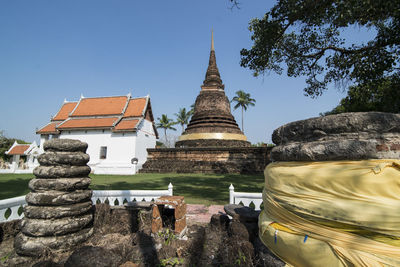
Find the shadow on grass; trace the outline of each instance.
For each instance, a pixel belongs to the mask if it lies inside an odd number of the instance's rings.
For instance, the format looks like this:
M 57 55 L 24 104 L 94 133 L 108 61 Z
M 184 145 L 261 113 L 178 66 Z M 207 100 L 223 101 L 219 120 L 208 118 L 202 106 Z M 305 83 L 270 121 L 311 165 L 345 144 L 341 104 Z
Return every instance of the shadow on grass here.
M 108 184 L 96 183 L 96 176 L 93 177 L 93 183 L 91 188 L 95 190 L 102 190 L 106 189 L 113 190 L 152 190 L 167 189 L 168 184 L 172 183 L 174 187 L 174 195 L 183 195 L 187 203 L 194 204 L 226 204 L 229 200 L 229 187 L 232 183 L 235 187 L 235 191 L 256 192 L 262 192 L 264 181 L 263 175 L 220 175 L 178 174 L 164 174 L 156 174 L 154 175 L 148 174 L 145 176 L 141 175 L 137 177 L 133 176 L 127 177 L 122 181 L 120 176 L 113 181 L 112 176 L 108 177 Z
M 93 184 L 89 187 L 94 190 L 166 190 L 170 182 L 174 187 L 174 195 L 184 195 L 187 203 L 192 204 L 207 204 L 205 205 L 218 204 L 223 205 L 229 201 L 229 188 L 230 184 L 234 185 L 235 191 L 250 192 L 262 192 L 264 182 L 264 178 L 262 174 L 256 175 L 247 175 L 231 174 L 219 175 L 197 174 L 172 174 L 174 173 L 158 174 L 141 174 L 129 176 L 107 175 L 91 175 Z M 33 178 L 33 175 L 4 174 L 0 174 L 0 199 L 3 199 L 25 195 L 30 191 L 28 187 L 29 180 Z
M 28 185 L 29 181 L 34 177 L 17 177 L 10 179 L 1 179 L 1 176 L 0 179 L 0 199 L 5 199 L 20 196 L 25 195 L 30 192 Z

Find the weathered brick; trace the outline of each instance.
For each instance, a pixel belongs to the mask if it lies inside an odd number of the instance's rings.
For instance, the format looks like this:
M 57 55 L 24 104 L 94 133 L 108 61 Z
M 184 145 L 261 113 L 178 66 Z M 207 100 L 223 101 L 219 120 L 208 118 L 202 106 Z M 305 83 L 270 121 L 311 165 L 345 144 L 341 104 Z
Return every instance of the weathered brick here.
M 179 205 L 175 208 L 174 215 L 176 220 L 180 219 L 184 216 L 186 215 L 187 207 L 186 203 L 181 203 L 183 204 Z
M 391 144 L 390 147 L 391 152 L 392 151 L 396 150 L 400 150 L 400 144 Z
M 152 222 L 151 229 L 152 233 L 159 233 L 157 232 L 161 231 L 162 227 L 162 221 L 160 217 L 157 218 L 152 220 Z
M 184 196 L 162 196 L 154 201 L 156 202 L 154 203 L 161 205 L 172 205 L 176 206 L 179 205 L 184 202 Z
M 389 147 L 385 144 L 379 144 L 381 145 L 376 145 L 377 152 L 378 151 L 389 151 Z
M 160 215 L 160 213 L 157 205 L 153 205 L 152 212 L 152 218 L 155 219 L 162 217 Z
M 186 225 L 187 227 L 186 220 L 186 216 L 184 216 L 184 217 L 180 219 L 175 221 L 175 232 L 176 234 L 180 234 L 184 229 L 185 231 Z

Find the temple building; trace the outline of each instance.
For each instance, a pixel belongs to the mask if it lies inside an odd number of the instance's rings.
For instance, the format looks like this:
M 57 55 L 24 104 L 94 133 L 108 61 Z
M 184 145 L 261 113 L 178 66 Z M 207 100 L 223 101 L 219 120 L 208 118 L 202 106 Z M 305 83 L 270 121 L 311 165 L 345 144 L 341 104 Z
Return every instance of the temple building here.
M 36 143 L 36 140 L 32 143 L 24 144 L 19 144 L 16 140 L 11 147 L 5 152 L 6 155 L 11 156 L 10 162 L 8 163 L 0 160 L 0 173 L 32 173 L 33 169 L 40 164 L 37 162 L 37 156 L 39 156 L 40 152 L 39 148 Z
M 40 147 L 43 148 L 43 143 L 50 138 L 61 138 L 76 139 L 88 143 L 87 153 L 90 157 L 89 165 L 95 174 L 120 174 L 127 175 L 136 173 L 147 159 L 147 148 L 154 148 L 158 134 L 154 124 L 154 118 L 152 112 L 149 96 L 136 98 L 132 98 L 130 94 L 126 96 L 98 97 L 88 98 L 81 96 L 80 100 L 76 102 L 69 102 L 65 101 L 59 110 L 47 125 L 37 131 L 41 138 Z
M 148 149 L 148 159 L 141 170 L 141 172 L 156 172 L 201 173 L 262 173 L 269 160 L 269 148 L 263 147 L 251 147 L 246 137 L 239 128 L 231 112 L 229 100 L 225 94 L 224 88 L 216 62 L 216 58 L 214 46 L 214 39 L 212 33 L 211 42 L 211 49 L 209 58 L 209 62 L 204 81 L 199 94 L 196 99 L 194 109 L 194 113 L 187 127 L 176 143 L 174 148 L 166 148 Z

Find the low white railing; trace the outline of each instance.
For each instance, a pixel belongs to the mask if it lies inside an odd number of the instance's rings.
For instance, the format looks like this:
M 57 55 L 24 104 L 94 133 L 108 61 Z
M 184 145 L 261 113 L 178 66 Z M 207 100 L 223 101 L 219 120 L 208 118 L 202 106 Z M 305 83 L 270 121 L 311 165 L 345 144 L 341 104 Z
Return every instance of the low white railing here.
M 168 186 L 168 190 L 93 190 L 92 200 L 93 204 L 99 203 L 103 203 L 108 202 L 110 206 L 122 205 L 126 202 L 137 201 L 151 201 L 162 196 L 166 195 L 173 196 L 173 185 L 170 183 Z M 11 220 L 20 219 L 24 216 L 22 208 L 27 204 L 25 200 L 25 196 L 20 196 L 18 197 L 10 198 L 8 199 L 0 200 L 0 222 L 11 221 Z M 10 215 L 6 218 L 6 213 Z
M 139 201 L 151 201 L 162 196 L 166 195 L 173 196 L 173 185 L 170 183 L 168 186 L 168 190 L 97 190 L 93 191 L 92 200 L 93 203 L 105 203 L 107 199 L 110 206 L 121 205 L 125 202 Z M 116 200 L 119 202 L 116 204 Z
M 255 210 L 261 210 L 261 205 L 263 201 L 262 198 L 262 193 L 257 193 L 239 192 L 235 192 L 234 189 L 233 185 L 231 184 L 229 188 L 229 192 L 230 198 L 229 203 L 232 204 L 238 204 L 242 203 L 245 206 L 250 207 L 252 202 L 254 205 Z
M 7 221 L 9 221 L 22 218 L 23 216 L 22 208 L 25 204 L 26 206 L 25 196 L 21 196 L 17 197 L 7 199 L 1 200 L 0 201 L 0 222 Z M 9 215 L 6 219 L 6 213 L 9 213 Z

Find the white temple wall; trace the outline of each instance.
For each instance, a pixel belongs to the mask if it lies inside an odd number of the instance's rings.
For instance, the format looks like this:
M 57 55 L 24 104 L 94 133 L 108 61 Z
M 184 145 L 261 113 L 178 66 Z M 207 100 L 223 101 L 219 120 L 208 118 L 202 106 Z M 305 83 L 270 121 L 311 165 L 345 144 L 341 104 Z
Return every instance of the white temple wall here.
M 153 125 L 150 121 L 146 120 L 143 120 L 139 126 L 139 129 L 137 133 L 136 155 L 139 161 L 138 160 L 137 170 L 141 169 L 142 165 L 144 164 L 147 159 L 147 148 L 155 148 L 156 144 L 156 137 L 154 132 Z
M 108 130 L 88 130 L 86 131 L 64 131 L 60 134 L 60 138 L 78 139 L 79 140 L 88 143 L 87 153 L 90 157 L 90 160 L 88 164 L 92 169 L 95 174 L 115 174 L 128 175 L 136 173 L 136 168 L 131 162 L 132 158 L 137 157 L 140 162 L 144 162 L 147 156 L 147 152 L 139 150 L 136 150 L 137 141 L 137 136 L 135 132 L 115 133 Z M 106 159 L 100 159 L 100 153 L 101 147 L 107 147 Z

